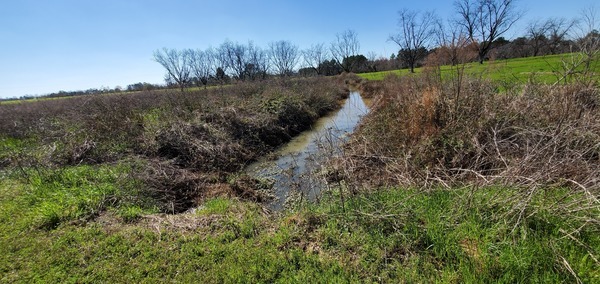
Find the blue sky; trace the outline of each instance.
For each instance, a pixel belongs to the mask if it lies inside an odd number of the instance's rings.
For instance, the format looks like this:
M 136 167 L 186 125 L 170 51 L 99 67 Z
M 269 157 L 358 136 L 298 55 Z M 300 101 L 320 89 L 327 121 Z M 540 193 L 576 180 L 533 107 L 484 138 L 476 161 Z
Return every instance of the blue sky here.
M 154 0 L 5 0 L 0 7 L 0 98 L 17 97 L 25 95 L 40 95 L 63 90 L 68 91 L 94 88 L 122 86 L 138 82 L 163 83 L 164 72 L 161 66 L 152 60 L 153 51 L 163 47 L 182 49 L 216 47 L 226 39 L 245 43 L 250 40 L 263 47 L 276 40 L 289 40 L 303 49 L 315 43 L 330 43 L 337 34 L 349 28 L 357 31 L 362 53 L 374 52 L 387 57 L 398 48 L 386 39 L 396 31 L 397 11 L 403 8 L 418 10 L 435 10 L 440 17 L 446 18 L 454 16 L 452 1 L 389 1 L 371 0 L 367 1 L 287 0 L 247 0 L 243 1 L 223 0 L 214 1 Z M 520 0 L 518 7 L 527 13 L 516 28 L 504 36 L 511 39 L 520 35 L 519 29 L 532 19 L 554 17 L 574 18 L 584 8 L 595 4 L 594 0 Z

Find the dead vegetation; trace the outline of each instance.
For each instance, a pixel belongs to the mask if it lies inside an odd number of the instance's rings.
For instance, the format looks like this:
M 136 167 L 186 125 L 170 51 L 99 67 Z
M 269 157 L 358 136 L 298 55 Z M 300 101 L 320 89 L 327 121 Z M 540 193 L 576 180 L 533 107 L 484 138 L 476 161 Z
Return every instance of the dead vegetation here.
M 510 88 L 517 91 L 501 91 L 493 83 L 476 79 L 462 79 L 458 88 L 450 88 L 448 83 L 429 74 L 402 78 L 391 76 L 380 82 L 362 82 L 361 91 L 374 98 L 370 114 L 366 116 L 341 157 L 331 161 L 330 181 L 344 181 L 351 194 L 381 188 L 401 186 L 429 190 L 443 188 L 449 189 L 464 188 L 499 187 L 516 190 L 499 191 L 495 199 L 499 208 L 505 208 L 507 213 L 496 217 L 498 222 L 507 222 L 516 228 L 527 219 L 540 218 L 540 212 L 550 212 L 556 216 L 569 216 L 573 222 L 568 230 L 571 235 L 587 228 L 597 232 L 600 225 L 597 213 L 600 208 L 600 91 L 596 85 L 580 85 L 554 86 L 530 84 L 521 88 Z M 565 203 L 558 200 L 550 208 L 539 208 L 531 201 L 552 191 L 569 189 L 577 199 Z
M 135 177 L 143 182 L 145 194 L 154 198 L 163 212 L 174 213 L 185 211 L 205 196 L 230 195 L 258 201 L 263 199 L 255 190 L 256 184 L 244 177 L 231 180 L 231 176 L 259 157 L 269 153 L 311 125 L 317 118 L 338 107 L 338 101 L 347 95 L 342 83 L 334 79 L 321 78 L 315 79 L 274 80 L 269 82 L 247 83 L 204 90 L 182 92 L 172 91 L 153 91 L 137 93 L 79 97 L 0 106 L 0 138 L 4 141 L 25 141 L 23 147 L 9 147 L 7 142 L 2 145 L 6 153 L 0 156 L 2 167 L 55 168 L 85 164 L 115 163 L 126 160 L 137 160 Z
M 600 113 L 598 109 L 600 94 L 596 86 L 573 85 L 558 87 L 542 85 L 528 85 L 517 93 L 501 92 L 491 83 L 480 80 L 468 80 L 464 82 L 459 94 L 437 82 L 422 78 L 400 78 L 392 76 L 381 82 L 368 82 L 361 88 L 375 98 L 371 114 L 367 116 L 347 150 L 348 157 L 339 161 L 347 171 L 346 176 L 377 185 L 392 184 L 439 186 L 448 186 L 474 183 L 479 184 L 546 185 L 582 187 L 597 192 L 600 185 Z

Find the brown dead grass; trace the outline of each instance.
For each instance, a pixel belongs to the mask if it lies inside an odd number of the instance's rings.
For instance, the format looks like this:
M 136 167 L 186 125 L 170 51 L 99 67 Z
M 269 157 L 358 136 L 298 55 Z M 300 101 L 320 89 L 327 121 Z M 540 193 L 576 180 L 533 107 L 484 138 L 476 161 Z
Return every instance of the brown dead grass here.
M 381 82 L 369 82 L 362 88 L 362 92 L 373 92 L 374 101 L 371 112 L 363 121 L 346 152 L 348 156 L 337 161 L 335 168 L 344 169 L 344 176 L 356 182 L 358 188 L 367 183 L 373 186 L 390 185 L 402 185 L 423 187 L 498 184 L 521 186 L 541 186 L 548 185 L 581 188 L 598 193 L 600 185 L 600 91 L 594 86 L 573 85 L 561 87 L 539 85 L 528 85 L 517 93 L 499 93 L 494 85 L 485 81 L 470 79 L 464 81 L 457 97 L 455 90 L 444 88 L 445 83 L 425 78 L 400 78 L 391 76 Z

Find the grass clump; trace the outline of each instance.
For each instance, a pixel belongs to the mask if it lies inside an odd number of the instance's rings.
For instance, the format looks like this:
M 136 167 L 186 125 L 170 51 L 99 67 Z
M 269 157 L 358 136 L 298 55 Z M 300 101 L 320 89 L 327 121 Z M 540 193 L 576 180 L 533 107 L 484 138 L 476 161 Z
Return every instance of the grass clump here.
M 82 165 L 74 167 L 66 167 L 58 169 L 25 169 L 21 172 L 9 173 L 5 183 L 2 187 L 3 193 L 3 200 L 7 205 L 8 210 L 4 216 L 3 221 L 9 222 L 12 214 L 19 217 L 14 219 L 13 225 L 20 230 L 27 230 L 31 228 L 39 228 L 49 230 L 56 228 L 63 223 L 76 222 L 86 222 L 97 217 L 106 210 L 115 210 L 123 213 L 123 218 L 129 219 L 134 209 L 140 214 L 156 212 L 152 201 L 132 198 L 139 186 L 139 182 L 129 176 L 133 166 L 125 163 L 111 166 L 98 166 Z
M 597 232 L 600 228 L 597 224 L 586 227 L 584 219 L 594 218 L 599 212 L 598 206 L 581 213 L 579 221 L 575 222 L 569 217 L 551 212 L 556 209 L 555 200 L 576 201 L 580 199 L 567 190 L 552 190 L 534 195 L 533 200 L 527 207 L 527 221 L 516 224 L 506 217 L 514 214 L 509 206 L 503 206 L 503 202 L 519 193 L 519 189 L 503 188 L 467 188 L 456 190 L 435 189 L 430 191 L 399 189 L 382 190 L 349 198 L 345 204 L 325 205 L 303 214 L 309 218 L 316 214 L 321 221 L 312 237 L 320 251 L 342 261 L 363 279 L 376 282 L 441 282 L 445 283 L 466 282 L 572 282 L 578 280 L 595 282 L 600 277 L 597 256 L 600 245 Z M 574 233 L 577 242 L 566 239 L 566 232 Z M 575 223 L 582 227 L 574 228 Z

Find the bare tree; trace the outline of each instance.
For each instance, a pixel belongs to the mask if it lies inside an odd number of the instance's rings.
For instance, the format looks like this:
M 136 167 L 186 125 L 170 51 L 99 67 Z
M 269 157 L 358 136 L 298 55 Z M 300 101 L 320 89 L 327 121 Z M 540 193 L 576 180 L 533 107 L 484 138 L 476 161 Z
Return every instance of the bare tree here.
M 538 56 L 542 52 L 542 48 L 548 47 L 548 39 L 547 35 L 550 29 L 551 24 L 549 20 L 545 21 L 536 20 L 529 23 L 527 27 L 527 35 L 529 38 L 532 53 L 531 56 Z
M 267 52 L 258 46 L 249 41 L 247 51 L 248 49 L 248 61 L 246 65 L 246 75 L 250 80 L 265 79 L 267 75 L 269 65 Z
M 421 13 L 417 11 L 413 11 L 406 9 L 404 9 L 398 12 L 399 19 L 398 20 L 399 33 L 395 35 L 390 36 L 390 39 L 400 46 L 400 54 L 404 62 L 409 66 L 411 73 L 414 73 L 414 68 L 417 61 L 423 59 L 427 54 L 431 38 L 434 33 L 433 27 L 436 20 L 436 17 L 433 11 Z
M 548 45 L 549 52 L 552 54 L 556 54 L 566 52 L 565 43 L 569 37 L 570 34 L 577 23 L 577 20 L 574 19 L 570 20 L 563 18 L 552 18 L 548 20 L 549 24 L 548 23 L 549 28 L 547 36 L 549 40 Z
M 428 56 L 427 61 L 428 64 L 438 68 L 438 73 L 441 77 L 441 65 L 450 65 L 449 70 L 445 76 L 447 82 L 444 86 L 454 94 L 454 113 L 459 114 L 458 110 L 461 104 L 461 93 L 464 88 L 464 82 L 466 63 L 470 62 L 477 57 L 477 52 L 470 42 L 467 36 L 462 32 L 460 28 L 452 23 L 445 25 L 438 19 L 435 24 L 435 28 L 438 48 Z
M 164 48 L 161 50 L 156 50 L 154 53 L 154 60 L 160 64 L 166 69 L 167 73 L 164 79 L 168 82 L 173 80 L 180 88 L 183 93 L 184 88 L 189 81 L 191 72 L 190 64 L 191 58 L 191 50 L 186 50 L 178 51 L 175 49 L 170 49 Z
M 438 59 L 437 65 L 448 65 L 455 66 L 469 62 L 470 62 L 478 56 L 473 49 L 467 36 L 463 33 L 459 27 L 451 23 L 448 25 L 444 25 L 441 20 L 438 19 L 435 24 L 435 31 L 438 47 L 435 52 L 437 53 Z
M 581 15 L 581 21 L 578 26 L 579 29 L 578 36 L 579 37 L 578 42 L 581 51 L 585 53 L 596 53 L 600 49 L 599 28 L 599 15 L 598 11 L 593 5 L 582 10 Z
M 324 61 L 328 60 L 328 51 L 325 47 L 323 43 L 319 43 L 311 46 L 311 47 L 304 50 L 302 52 L 303 57 L 305 66 L 314 70 L 318 76 L 323 75 L 322 64 Z
M 354 67 L 349 65 L 354 61 L 343 60 L 352 56 L 358 55 L 360 48 L 360 44 L 358 40 L 357 33 L 352 30 L 347 30 L 336 35 L 336 40 L 331 43 L 330 51 L 332 56 L 338 65 L 346 72 L 350 72 Z
M 298 46 L 294 45 L 289 41 L 284 40 L 280 40 L 269 44 L 269 50 L 270 60 L 273 66 L 277 71 L 279 75 L 283 76 L 287 76 L 293 73 L 295 67 L 298 62 L 300 53 Z
M 459 18 L 456 23 L 463 27 L 470 40 L 478 44 L 478 52 L 479 62 L 483 63 L 488 53 L 493 47 L 493 42 L 499 37 L 506 32 L 522 17 L 523 13 L 514 9 L 516 0 L 456 0 L 455 5 Z
M 223 72 L 227 73 L 229 70 L 229 58 L 228 54 L 230 49 L 229 45 L 233 44 L 229 41 L 225 41 L 225 42 L 221 44 L 218 48 L 215 49 L 215 53 L 214 56 L 216 69 L 220 69 Z
M 372 51 L 371 51 L 367 53 L 367 63 L 369 71 L 370 72 L 377 72 L 377 63 L 378 56 L 376 52 Z
M 233 76 L 240 80 L 245 80 L 245 70 L 247 62 L 247 48 L 244 44 L 235 43 L 227 40 L 219 46 L 218 51 L 218 59 L 219 67 L 224 71 L 230 70 Z
M 201 82 L 205 89 L 212 74 L 213 66 L 213 61 L 212 50 L 208 49 L 205 51 L 199 50 L 191 50 L 191 58 L 190 63 L 192 72 L 200 84 Z
M 544 21 L 537 20 L 530 23 L 527 28 L 527 34 L 529 38 L 532 55 L 537 56 L 543 54 L 555 54 L 565 52 L 564 47 L 566 38 L 571 30 L 575 25 L 578 22 L 574 20 L 567 20 L 563 18 L 551 18 Z
M 581 17 L 582 21 L 579 25 L 579 38 L 577 41 L 580 52 L 583 56 L 582 61 L 584 68 L 584 73 L 586 74 L 592 71 L 592 64 L 597 63 L 600 56 L 600 36 L 599 15 L 598 11 L 593 5 L 584 9 L 581 13 Z
M 231 45 L 232 49 L 228 52 L 229 58 L 229 66 L 233 69 L 234 75 L 240 80 L 245 81 L 245 72 L 247 61 L 248 63 L 247 56 L 247 49 L 245 45 L 236 42 L 235 44 Z

